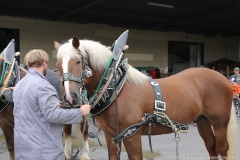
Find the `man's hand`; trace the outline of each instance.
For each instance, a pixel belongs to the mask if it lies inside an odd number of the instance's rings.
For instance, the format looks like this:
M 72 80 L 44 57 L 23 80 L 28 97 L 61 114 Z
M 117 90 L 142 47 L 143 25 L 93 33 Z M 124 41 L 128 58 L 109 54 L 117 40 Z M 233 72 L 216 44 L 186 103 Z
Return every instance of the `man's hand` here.
M 3 95 L 4 91 L 8 90 L 12 90 L 12 92 L 14 88 L 15 87 L 11 87 L 7 88 L 3 87 L 0 89 L 1 91 L 0 95 Z M 13 88 L 13 89 L 12 89 L 12 88 Z
M 15 87 L 9 87 L 9 89 L 13 91 Z
M 65 103 L 64 103 L 61 101 L 59 101 L 60 108 L 66 109 L 65 108 Z
M 83 105 L 79 108 L 82 110 L 82 116 L 87 116 L 90 112 L 90 110 L 91 106 L 86 104 L 87 105 Z

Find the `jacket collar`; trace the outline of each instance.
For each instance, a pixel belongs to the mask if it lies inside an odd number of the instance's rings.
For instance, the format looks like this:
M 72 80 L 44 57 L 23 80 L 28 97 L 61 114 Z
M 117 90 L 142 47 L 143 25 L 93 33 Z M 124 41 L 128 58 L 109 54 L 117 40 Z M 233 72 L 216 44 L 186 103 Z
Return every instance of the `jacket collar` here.
M 39 76 L 42 78 L 47 80 L 45 76 L 44 75 L 33 68 L 29 68 L 28 73 L 29 74 L 31 74 Z

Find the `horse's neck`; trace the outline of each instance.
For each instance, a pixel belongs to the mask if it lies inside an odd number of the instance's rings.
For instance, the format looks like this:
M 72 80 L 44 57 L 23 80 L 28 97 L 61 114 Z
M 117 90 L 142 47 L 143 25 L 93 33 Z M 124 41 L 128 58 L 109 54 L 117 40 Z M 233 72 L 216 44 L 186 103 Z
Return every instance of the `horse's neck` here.
M 87 91 L 90 97 L 93 95 L 95 90 L 97 89 L 98 85 L 99 84 L 102 77 L 104 71 L 98 72 L 100 71 L 95 72 L 97 71 L 92 70 L 93 72 L 93 76 L 88 78 L 85 78 L 84 84 Z

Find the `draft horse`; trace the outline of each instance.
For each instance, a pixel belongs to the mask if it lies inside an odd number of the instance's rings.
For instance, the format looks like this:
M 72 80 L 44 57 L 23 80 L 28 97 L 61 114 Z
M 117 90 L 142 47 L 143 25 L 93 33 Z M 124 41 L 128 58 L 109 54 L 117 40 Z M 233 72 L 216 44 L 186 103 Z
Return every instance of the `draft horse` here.
M 14 104 L 10 102 L 5 101 L 3 97 L 4 96 L 1 96 L 0 109 L 0 128 L 2 129 L 6 142 L 9 153 L 10 160 L 14 160 L 15 159 L 14 152 L 14 130 L 13 132 L 14 123 L 13 110 Z M 20 73 L 20 79 L 24 77 L 26 74 L 26 70 L 23 68 L 19 66 L 15 66 L 16 71 L 18 69 Z M 0 59 L 0 75 L 4 74 L 3 72 L 4 62 L 4 58 L 1 54 Z M 15 77 L 12 82 L 15 83 Z M 13 86 L 13 84 L 12 83 L 9 87 Z M 4 84 L 1 84 L 1 88 L 2 86 Z
M 114 160 L 118 159 L 116 144 L 112 143 L 112 139 L 129 127 L 142 121 L 144 113 L 151 114 L 155 112 L 155 104 L 156 100 L 152 85 L 149 78 L 134 68 L 130 65 L 125 63 L 126 79 L 118 91 L 114 93 L 115 97 L 110 104 L 106 104 L 98 105 L 99 101 L 105 101 L 110 95 L 105 94 L 101 95 L 102 91 L 106 91 L 105 85 L 101 86 L 102 81 L 107 83 L 109 79 L 117 79 L 114 74 L 107 75 L 112 71 L 105 72 L 108 68 L 110 59 L 112 59 L 113 55 L 112 51 L 105 46 L 97 42 L 89 40 L 79 40 L 76 36 L 63 44 L 58 49 L 57 58 L 58 60 L 57 65 L 64 80 L 66 95 L 66 99 L 75 104 L 83 98 L 82 91 L 84 88 L 87 92 L 87 96 L 90 103 L 92 99 L 100 97 L 98 102 L 92 105 L 91 112 L 94 116 L 97 124 L 104 132 L 107 144 L 109 159 Z M 236 159 L 237 123 L 232 101 L 233 95 L 230 84 L 226 78 L 218 72 L 205 68 L 191 68 L 169 77 L 155 80 L 155 84 L 159 84 L 161 88 L 162 98 L 165 103 L 165 113 L 171 120 L 185 125 L 189 124 L 193 121 L 196 121 L 199 133 L 205 143 L 205 146 L 209 154 L 210 159 L 215 159 L 219 156 L 223 159 L 232 158 Z M 148 123 L 144 123 L 135 134 L 124 139 L 123 142 L 130 160 L 138 160 L 143 159 L 142 152 L 141 135 L 148 135 Z M 174 132 L 172 128 L 167 126 L 157 124 L 152 126 L 151 135 L 167 134 Z M 90 70 L 92 72 L 90 76 L 85 73 Z M 98 109 L 103 105 L 108 107 L 102 109 Z M 118 146 L 122 147 L 120 141 Z M 105 76 L 108 78 L 101 79 Z
M 81 152 L 82 150 L 81 159 L 82 160 L 88 160 L 90 159 L 89 154 L 88 134 L 88 126 L 89 128 L 87 121 L 85 120 L 86 121 L 81 124 L 80 125 L 79 130 L 77 130 L 77 133 L 82 133 L 83 140 L 82 147 Z M 72 142 L 71 138 L 72 132 L 72 124 L 64 124 L 63 130 L 65 138 L 65 142 L 64 149 L 65 156 L 67 160 L 70 160 L 72 151 Z M 72 107 L 67 104 L 69 103 L 66 103 L 65 98 L 63 98 L 62 105 L 63 103 L 64 108 L 68 109 L 72 109 Z M 54 71 L 56 74 L 58 78 L 59 82 L 61 82 L 61 79 L 60 72 L 58 69 Z M 64 97 L 65 93 L 64 87 L 62 83 L 60 83 L 60 86 L 63 97 Z M 56 47 L 58 45 L 56 41 L 55 44 Z M 79 106 L 76 107 L 79 108 Z M 84 130 L 84 134 L 83 132 Z

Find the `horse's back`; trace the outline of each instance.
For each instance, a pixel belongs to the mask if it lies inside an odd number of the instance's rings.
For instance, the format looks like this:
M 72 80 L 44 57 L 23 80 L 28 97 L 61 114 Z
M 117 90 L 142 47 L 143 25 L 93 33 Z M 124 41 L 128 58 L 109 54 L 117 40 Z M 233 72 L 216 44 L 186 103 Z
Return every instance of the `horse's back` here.
M 198 87 L 194 89 L 200 89 L 198 90 L 214 87 L 214 92 L 218 90 L 222 90 L 226 89 L 226 91 L 231 92 L 231 86 L 229 82 L 226 77 L 225 77 L 221 74 L 220 73 L 210 69 L 206 68 L 190 68 L 172 76 L 166 78 L 160 79 L 159 80 L 160 83 L 166 83 L 167 80 L 169 84 L 170 83 L 180 86 L 186 85 L 185 86 L 185 87 L 196 86 L 194 87 Z
M 209 115 L 217 112 L 221 110 L 221 114 L 230 110 L 232 101 L 232 91 L 231 86 L 228 80 L 224 76 L 217 72 L 210 69 L 204 68 L 190 68 L 179 73 L 166 78 L 160 79 L 157 80 L 162 88 L 163 99 L 166 103 L 169 110 L 174 110 L 180 114 L 180 118 L 184 114 L 188 114 L 196 118 L 200 115 L 204 114 L 205 115 Z M 189 121 L 186 118 L 185 122 Z M 178 117 L 177 114 L 173 116 Z M 173 113 L 169 113 L 170 115 Z

